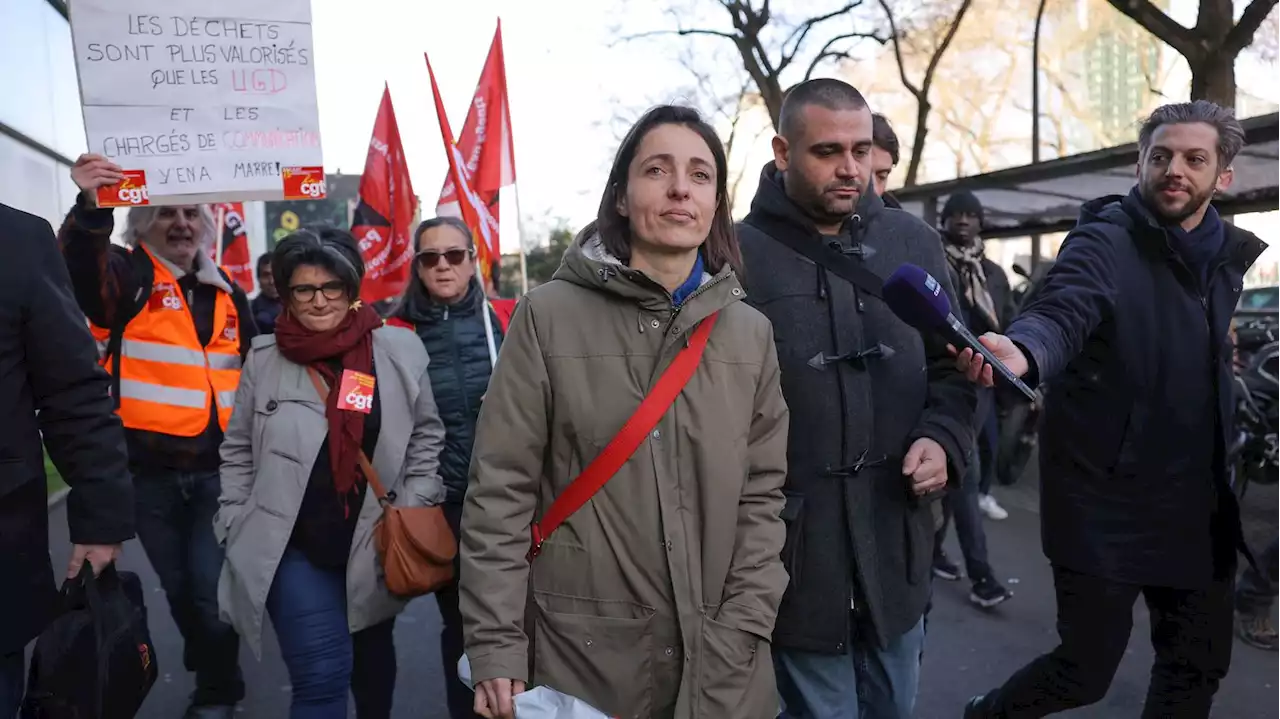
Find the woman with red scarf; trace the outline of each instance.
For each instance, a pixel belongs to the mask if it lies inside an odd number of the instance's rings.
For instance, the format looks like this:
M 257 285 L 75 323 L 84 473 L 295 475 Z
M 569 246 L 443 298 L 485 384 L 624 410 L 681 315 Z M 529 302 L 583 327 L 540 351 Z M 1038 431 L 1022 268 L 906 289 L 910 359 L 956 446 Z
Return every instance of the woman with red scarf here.
M 384 326 L 376 311 L 358 301 L 364 268 L 356 241 L 344 230 L 301 231 L 284 239 L 272 253 L 271 268 L 284 305 L 273 334 L 257 337 L 246 361 L 222 451 L 220 510 L 214 528 L 227 550 L 218 593 L 221 612 L 260 657 L 263 616 L 269 613 L 292 683 L 291 719 L 346 719 L 348 688 L 354 696 L 358 719 L 386 719 L 390 716 L 396 669 L 393 635 L 394 618 L 406 604 L 385 589 L 372 533 L 382 511 L 359 466 L 363 451 L 396 505 L 406 506 L 436 505 L 445 498 L 437 464 L 445 433 L 432 394 L 425 349 L 411 331 Z M 315 371 L 330 390 L 324 401 L 309 375 Z

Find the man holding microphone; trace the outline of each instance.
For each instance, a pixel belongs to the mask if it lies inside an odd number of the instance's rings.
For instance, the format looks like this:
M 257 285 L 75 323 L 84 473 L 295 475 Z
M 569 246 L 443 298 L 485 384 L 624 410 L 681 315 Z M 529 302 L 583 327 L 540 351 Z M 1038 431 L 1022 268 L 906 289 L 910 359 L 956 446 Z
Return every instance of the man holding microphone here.
M 1232 640 L 1232 591 L 1237 549 L 1244 549 L 1237 501 L 1231 489 L 1225 451 L 1231 426 L 1231 355 L 1226 335 L 1245 272 L 1266 246 L 1256 236 L 1224 222 L 1209 202 L 1233 181 L 1232 161 L 1245 143 L 1243 130 L 1231 111 L 1206 101 L 1161 106 L 1139 132 L 1138 184 L 1127 196 L 1103 198 L 1083 205 L 1080 221 L 1065 243 L 1041 291 L 1003 335 L 989 333 L 980 340 L 995 357 L 1032 386 L 1052 378 L 1055 389 L 1047 400 L 1040 455 L 1043 545 L 1054 571 L 1061 645 L 1020 670 L 1001 687 L 968 703 L 965 719 L 1038 717 L 1095 703 L 1105 695 L 1128 644 L 1134 603 L 1141 594 L 1150 610 L 1155 659 L 1143 717 L 1208 718 L 1213 697 L 1229 666 Z M 967 348 L 956 359 L 971 379 L 991 386 L 992 368 Z

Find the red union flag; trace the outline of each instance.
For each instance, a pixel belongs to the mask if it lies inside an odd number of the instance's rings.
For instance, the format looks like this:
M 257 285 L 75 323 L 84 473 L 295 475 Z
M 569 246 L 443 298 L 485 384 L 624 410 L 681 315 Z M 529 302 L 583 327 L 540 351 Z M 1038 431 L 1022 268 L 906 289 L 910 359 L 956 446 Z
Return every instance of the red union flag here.
M 437 114 L 449 163 L 449 176 L 460 197 L 459 205 L 461 217 L 471 230 L 476 245 L 478 266 L 486 280 L 490 277 L 497 244 L 497 221 L 490 213 L 486 204 L 475 191 L 463 157 L 455 143 L 429 59 L 424 52 L 429 73 Z
M 221 256 L 215 260 L 224 267 L 232 279 L 247 293 L 252 292 L 255 285 L 255 265 L 250 254 L 249 241 L 245 226 L 243 203 L 220 203 L 214 206 L 215 214 L 219 220 L 219 231 L 221 235 Z
M 500 20 L 471 105 L 456 145 L 475 193 L 486 206 L 491 217 L 492 255 L 496 257 L 500 252 L 498 221 L 500 216 L 499 189 L 515 183 L 513 144 L 501 35 Z M 446 178 L 437 207 L 437 215 L 463 217 L 455 184 L 450 174 Z
M 400 295 L 409 280 L 414 252 L 411 234 L 416 202 L 388 87 L 384 91 L 375 124 L 359 189 L 359 201 L 353 216 L 352 233 L 358 242 L 366 269 L 360 298 L 368 304 Z

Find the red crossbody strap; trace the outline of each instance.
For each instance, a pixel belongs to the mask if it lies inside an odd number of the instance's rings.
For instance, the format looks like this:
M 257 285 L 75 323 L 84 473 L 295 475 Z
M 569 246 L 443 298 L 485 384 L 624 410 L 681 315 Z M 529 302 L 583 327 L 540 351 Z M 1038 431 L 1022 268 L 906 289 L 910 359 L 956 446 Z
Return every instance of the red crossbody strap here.
M 699 364 L 718 314 L 713 312 L 693 331 L 688 345 L 681 350 L 634 413 L 601 452 L 555 500 L 540 521 L 531 526 L 532 542 L 529 559 L 537 556 L 546 537 L 550 536 L 564 521 L 588 502 L 621 468 L 636 451 L 692 377 Z

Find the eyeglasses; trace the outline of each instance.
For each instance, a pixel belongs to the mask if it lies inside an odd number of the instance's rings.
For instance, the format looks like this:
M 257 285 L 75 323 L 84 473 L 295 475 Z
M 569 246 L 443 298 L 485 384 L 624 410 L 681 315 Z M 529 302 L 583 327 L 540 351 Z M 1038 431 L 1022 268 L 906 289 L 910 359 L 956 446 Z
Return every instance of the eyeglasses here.
M 294 285 L 289 288 L 291 295 L 296 302 L 304 304 L 314 301 L 317 292 L 321 293 L 326 300 L 335 301 L 345 298 L 347 293 L 346 287 L 341 281 L 331 281 L 319 286 L 313 285 Z
M 454 248 L 443 252 L 432 250 L 421 251 L 415 255 L 415 259 L 419 266 L 426 270 L 436 267 L 441 257 L 445 258 L 449 265 L 454 266 L 460 265 L 473 254 L 475 250 Z

